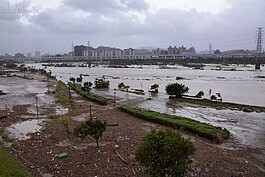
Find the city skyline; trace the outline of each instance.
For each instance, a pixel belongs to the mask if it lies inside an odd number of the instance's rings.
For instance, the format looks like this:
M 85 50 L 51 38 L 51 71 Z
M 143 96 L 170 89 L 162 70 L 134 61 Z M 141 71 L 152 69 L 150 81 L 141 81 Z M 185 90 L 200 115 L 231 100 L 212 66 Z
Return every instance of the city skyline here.
M 45 53 L 66 53 L 71 50 L 71 45 L 72 41 L 77 45 L 81 44 L 86 45 L 89 40 L 92 46 L 107 46 L 121 48 L 132 48 L 137 49 L 142 47 L 165 48 L 170 45 L 193 47 L 198 51 L 208 50 L 211 42 L 213 50 L 218 49 L 222 51 L 231 49 L 243 49 L 256 50 L 256 32 L 258 28 L 264 26 L 265 20 L 261 17 L 265 15 L 264 9 L 265 3 L 261 0 L 255 0 L 251 1 L 243 0 L 219 0 L 215 1 L 203 0 L 199 2 L 194 0 L 183 1 L 175 0 L 164 0 L 163 2 L 156 0 L 103 0 L 99 1 L 85 0 L 81 0 L 77 2 L 72 0 L 48 0 L 44 2 L 39 0 L 33 1 L 9 0 L 0 0 L 0 20 L 1 24 L 0 29 L 0 54 L 8 53 L 13 54 L 18 52 L 23 53 L 32 53 L 39 50 Z

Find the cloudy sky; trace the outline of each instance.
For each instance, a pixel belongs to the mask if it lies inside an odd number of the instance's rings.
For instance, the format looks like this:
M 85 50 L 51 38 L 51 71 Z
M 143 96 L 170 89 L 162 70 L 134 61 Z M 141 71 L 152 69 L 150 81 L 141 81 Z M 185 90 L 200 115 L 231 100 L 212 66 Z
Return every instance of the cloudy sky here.
M 170 45 L 193 47 L 198 51 L 209 49 L 209 44 L 212 44 L 213 49 L 220 49 L 221 51 L 231 49 L 255 49 L 256 33 L 258 27 L 265 27 L 265 0 L 33 0 L 0 0 L 0 55 L 6 53 L 13 54 L 17 52 L 27 53 L 39 50 L 43 53 L 62 53 L 70 51 L 72 41 L 76 45 L 80 44 L 87 45 L 89 40 L 92 47 L 105 46 L 124 48 L 134 47 L 135 48 L 145 47 L 166 48 Z

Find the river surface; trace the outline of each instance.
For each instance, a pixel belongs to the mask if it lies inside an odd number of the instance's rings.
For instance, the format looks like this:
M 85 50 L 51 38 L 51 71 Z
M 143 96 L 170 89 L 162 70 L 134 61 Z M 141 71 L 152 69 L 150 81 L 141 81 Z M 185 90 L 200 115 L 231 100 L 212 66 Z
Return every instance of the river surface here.
M 265 113 L 246 113 L 241 111 L 229 110 L 218 110 L 211 108 L 196 106 L 185 106 L 169 100 L 165 92 L 165 85 L 176 82 L 184 84 L 189 87 L 189 95 L 196 95 L 200 90 L 205 93 L 204 97 L 209 99 L 209 91 L 211 88 L 211 94 L 220 93 L 224 102 L 231 102 L 261 106 L 265 106 L 265 78 L 258 78 L 258 76 L 265 76 L 265 68 L 263 67 L 259 70 L 255 70 L 253 65 L 242 66 L 232 65 L 227 66 L 211 65 L 206 65 L 203 70 L 196 70 L 180 66 L 168 66 L 172 69 L 159 69 L 158 66 L 131 66 L 134 68 L 110 68 L 99 66 L 90 68 L 86 67 L 47 67 L 46 70 L 51 72 L 59 80 L 66 82 L 69 80 L 69 77 L 79 77 L 80 74 L 84 74 L 83 78 L 83 82 L 89 81 L 94 83 L 95 78 L 105 76 L 106 79 L 110 81 L 110 89 L 106 90 L 97 90 L 93 89 L 92 91 L 113 99 L 115 91 L 115 98 L 119 104 L 127 104 L 170 114 L 183 116 L 214 125 L 226 128 L 231 132 L 231 139 L 222 145 L 228 148 L 238 148 L 247 146 L 254 148 L 261 148 L 265 149 Z M 116 90 L 120 82 L 130 86 L 130 88 L 141 89 L 145 90 L 145 95 L 138 95 L 131 93 L 127 93 Z M 155 84 L 159 84 L 159 92 L 156 96 L 151 95 L 148 91 L 151 85 Z M 39 63 L 35 64 L 27 64 L 27 66 L 38 68 L 45 68 Z M 176 77 L 183 77 L 184 79 L 176 81 Z

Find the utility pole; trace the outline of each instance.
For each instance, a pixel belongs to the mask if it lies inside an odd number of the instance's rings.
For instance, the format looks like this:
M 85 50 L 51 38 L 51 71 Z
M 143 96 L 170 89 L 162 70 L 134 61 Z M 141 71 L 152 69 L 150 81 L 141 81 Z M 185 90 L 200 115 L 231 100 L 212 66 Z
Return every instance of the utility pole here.
M 256 48 L 257 56 L 256 60 L 255 69 L 260 69 L 260 60 L 262 56 L 262 44 L 263 38 L 262 40 L 263 36 L 263 28 L 259 27 L 261 28 L 258 28 L 257 35 L 257 46 Z

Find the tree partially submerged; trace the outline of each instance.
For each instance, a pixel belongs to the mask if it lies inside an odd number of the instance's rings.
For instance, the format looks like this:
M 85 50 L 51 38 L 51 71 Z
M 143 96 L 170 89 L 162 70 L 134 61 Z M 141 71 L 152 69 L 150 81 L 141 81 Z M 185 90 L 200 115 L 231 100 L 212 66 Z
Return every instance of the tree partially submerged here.
M 95 84 L 95 88 L 109 88 L 110 83 L 109 82 L 108 80 L 105 80 L 105 78 L 96 78 L 94 82 Z
M 176 83 L 172 83 L 174 84 L 168 84 L 165 89 L 166 89 L 166 92 L 167 94 L 175 96 L 176 98 L 180 98 L 186 93 L 189 91 L 189 88 L 182 84 Z
M 102 121 L 98 119 L 92 119 L 84 122 L 77 126 L 74 130 L 74 134 L 77 136 L 82 138 L 83 140 L 87 135 L 91 136 L 95 139 L 97 144 L 97 148 L 99 148 L 99 140 L 103 133 L 106 129 L 107 124 L 106 121 Z
M 204 92 L 203 91 L 199 91 L 196 95 L 195 97 L 198 98 L 202 98 L 203 95 L 204 97 Z
M 193 155 L 195 151 L 195 148 L 192 142 L 183 138 L 180 134 L 173 131 L 169 129 L 161 130 L 157 132 L 151 132 L 146 135 L 145 136 L 137 148 L 136 153 L 136 160 L 140 162 L 145 168 L 145 172 L 152 177 L 163 177 L 161 176 L 176 177 L 174 176 L 183 177 L 187 175 L 188 168 L 191 163 L 190 155 Z

